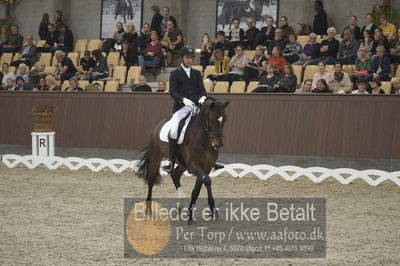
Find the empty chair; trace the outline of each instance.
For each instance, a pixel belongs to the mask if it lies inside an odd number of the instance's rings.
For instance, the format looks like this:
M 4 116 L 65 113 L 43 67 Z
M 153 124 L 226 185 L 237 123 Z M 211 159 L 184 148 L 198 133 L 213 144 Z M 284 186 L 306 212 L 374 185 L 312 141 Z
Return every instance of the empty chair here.
M 297 40 L 303 48 L 308 42 L 309 40 L 309 35 L 299 35 L 298 37 L 297 35 Z
M 42 53 L 39 59 L 39 62 L 47 66 L 51 66 L 52 58 L 52 54 L 50 53 Z
M 55 71 L 55 66 L 52 66 L 46 65 L 44 71 L 46 74 L 50 74 L 54 75 Z
M 87 80 L 79 80 L 79 86 L 84 89 L 88 84 L 89 86 L 89 81 Z
M 325 68 L 327 72 L 332 73 L 334 73 L 334 65 L 326 65 L 326 68 Z
M 100 48 L 101 42 L 101 40 L 97 39 L 93 40 L 89 40 L 87 48 L 87 50 L 92 51 Z
M 212 92 L 213 88 L 213 82 L 211 81 L 204 81 L 204 86 L 206 91 L 208 92 Z
M 234 81 L 231 86 L 230 91 L 230 93 L 245 93 L 246 85 L 245 81 Z
M 220 81 L 216 83 L 214 87 L 214 93 L 228 93 L 229 89 L 229 82 L 225 81 Z
M 297 79 L 297 83 L 298 85 L 301 84 L 302 78 L 302 74 L 303 70 L 301 65 L 292 65 L 295 76 L 296 74 Z
M 44 47 L 46 40 L 39 40 L 38 42 L 37 40 L 36 47 L 41 48 L 39 47 Z
M 259 87 L 259 82 L 257 81 L 253 81 L 251 82 L 250 82 L 247 88 L 247 92 L 251 93 L 249 92 L 251 92 L 258 87 Z
M 87 40 L 77 40 L 74 47 L 74 52 L 79 52 L 77 53 L 83 54 L 83 53 L 86 49 L 87 44 Z
M 0 60 L 1 62 L 1 66 L 3 63 L 7 63 L 10 64 L 12 62 L 13 58 L 13 54 L 11 53 L 3 53 L 3 55 L 2 55 Z
M 100 80 L 95 80 L 91 83 L 97 85 L 98 85 L 103 88 L 104 88 L 104 81 Z
M 391 88 L 391 82 L 389 81 L 385 81 L 387 82 L 381 82 L 382 86 L 381 87 L 382 90 L 384 90 L 385 94 L 390 94 Z
M 113 80 L 117 80 L 119 83 L 120 84 L 124 84 L 125 82 L 126 73 L 127 69 L 125 66 L 116 66 L 115 68 L 114 66 L 113 76 Z
M 138 84 L 139 78 L 139 77 L 141 74 L 141 67 L 139 66 L 131 66 L 128 72 L 127 82 L 129 83 Z
M 69 87 L 69 81 L 67 80 L 65 80 L 62 85 L 61 87 L 61 91 L 65 91 L 65 89 Z
M 205 80 L 209 75 L 215 74 L 215 66 L 211 65 L 209 67 L 208 65 L 204 71 L 204 76 Z
M 343 65 L 343 69 L 342 67 L 343 72 L 345 72 L 349 74 L 353 73 L 354 71 L 354 65 Z
M 108 65 L 111 66 L 119 66 L 119 62 L 120 54 L 119 52 L 111 52 L 108 54 L 107 61 Z
M 20 60 L 20 53 L 15 53 L 14 57 L 13 57 L 12 61 L 15 61 Z
M 16 67 L 14 66 L 9 66 L 9 71 L 15 74 L 16 72 Z
M 318 72 L 318 66 L 316 65 L 307 65 L 304 72 L 304 76 L 303 80 L 309 79 L 313 79 L 314 78 L 314 74 Z
M 197 70 L 200 71 L 200 72 L 203 76 L 203 67 L 200 65 L 193 65 L 192 68 Z
M 79 54 L 76 52 L 69 52 L 67 56 L 71 59 L 75 66 L 78 66 L 79 64 Z
M 118 81 L 107 81 L 106 86 L 105 84 L 104 91 L 107 92 L 116 92 L 118 91 L 119 85 Z
M 251 59 L 250 60 L 254 58 L 255 54 L 255 50 L 245 50 L 244 53 L 245 56 L 249 58 L 247 59 Z

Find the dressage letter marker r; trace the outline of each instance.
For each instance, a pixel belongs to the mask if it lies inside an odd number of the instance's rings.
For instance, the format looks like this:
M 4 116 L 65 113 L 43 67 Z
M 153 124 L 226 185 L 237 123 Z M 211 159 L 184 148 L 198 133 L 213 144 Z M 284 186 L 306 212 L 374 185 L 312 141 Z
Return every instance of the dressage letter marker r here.
M 40 148 L 43 147 L 45 148 L 46 146 L 46 139 L 41 139 L 43 138 L 39 139 L 39 146 Z

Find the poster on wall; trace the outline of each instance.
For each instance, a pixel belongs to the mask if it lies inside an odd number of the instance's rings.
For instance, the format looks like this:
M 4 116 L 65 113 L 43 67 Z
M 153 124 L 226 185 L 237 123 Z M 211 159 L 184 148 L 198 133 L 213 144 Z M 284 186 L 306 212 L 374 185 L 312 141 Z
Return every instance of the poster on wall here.
M 137 33 L 140 34 L 140 31 L 142 19 L 142 14 L 143 0 L 102 0 L 101 29 L 101 39 L 111 38 L 116 30 L 116 25 L 118 22 L 122 22 L 126 31 L 126 29 L 128 24 L 134 24 Z
M 231 30 L 232 20 L 235 18 L 239 18 L 241 23 L 239 27 L 246 31 L 248 28 L 246 24 L 246 18 L 251 17 L 255 19 L 255 23 L 257 28 L 261 29 L 264 25 L 264 18 L 268 17 L 272 17 L 274 20 L 275 27 L 278 16 L 278 10 L 279 0 L 217 0 L 217 31 L 224 31 L 227 36 Z

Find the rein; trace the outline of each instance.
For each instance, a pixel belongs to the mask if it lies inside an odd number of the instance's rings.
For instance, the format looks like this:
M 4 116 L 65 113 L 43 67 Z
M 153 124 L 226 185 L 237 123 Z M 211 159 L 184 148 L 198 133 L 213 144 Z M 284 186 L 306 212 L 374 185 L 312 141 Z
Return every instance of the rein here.
M 221 129 L 221 131 L 211 131 L 209 128 L 210 123 L 209 120 L 210 120 L 209 113 L 207 115 L 207 121 L 203 121 L 203 123 L 202 124 L 204 128 L 209 135 L 211 139 L 212 139 L 219 138 L 217 137 L 223 138 L 224 136 Z

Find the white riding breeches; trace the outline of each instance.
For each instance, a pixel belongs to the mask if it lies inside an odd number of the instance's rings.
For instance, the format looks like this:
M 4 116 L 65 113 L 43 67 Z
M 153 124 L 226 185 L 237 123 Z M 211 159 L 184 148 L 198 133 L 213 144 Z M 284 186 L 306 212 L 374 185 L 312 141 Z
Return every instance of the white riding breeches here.
M 178 129 L 180 121 L 191 112 L 192 109 L 190 107 L 186 106 L 183 107 L 174 113 L 171 119 L 170 137 L 175 140 L 178 138 Z

